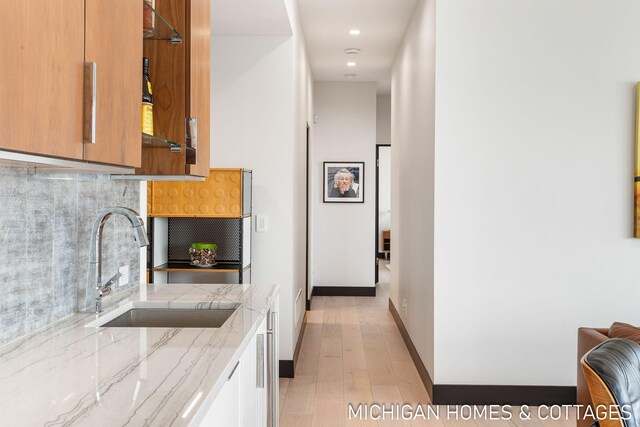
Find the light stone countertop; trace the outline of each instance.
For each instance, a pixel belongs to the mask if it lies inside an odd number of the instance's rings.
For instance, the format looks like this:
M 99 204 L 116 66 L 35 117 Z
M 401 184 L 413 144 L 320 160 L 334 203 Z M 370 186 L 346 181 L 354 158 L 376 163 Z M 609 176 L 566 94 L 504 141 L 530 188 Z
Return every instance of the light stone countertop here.
M 210 285 L 173 284 L 146 286 L 146 297 L 137 291 L 120 301 L 106 307 L 101 317 L 113 317 L 133 306 L 149 305 L 173 308 L 228 308 L 236 303 L 241 305 L 221 328 L 110 328 L 85 326 L 96 320 L 95 313 L 77 313 L 42 330 L 0 347 L 0 426 L 186 426 L 198 423 L 220 390 L 239 357 L 251 339 L 278 291 L 277 285 Z

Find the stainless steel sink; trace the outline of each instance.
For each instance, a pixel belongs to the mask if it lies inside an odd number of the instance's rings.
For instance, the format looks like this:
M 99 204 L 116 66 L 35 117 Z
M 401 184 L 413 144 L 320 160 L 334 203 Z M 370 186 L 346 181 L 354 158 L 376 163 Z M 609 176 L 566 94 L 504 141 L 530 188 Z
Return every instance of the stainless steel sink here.
M 224 323 L 235 311 L 235 309 L 179 309 L 157 308 L 132 308 L 110 321 L 101 325 L 103 327 L 148 327 L 171 328 L 220 328 Z

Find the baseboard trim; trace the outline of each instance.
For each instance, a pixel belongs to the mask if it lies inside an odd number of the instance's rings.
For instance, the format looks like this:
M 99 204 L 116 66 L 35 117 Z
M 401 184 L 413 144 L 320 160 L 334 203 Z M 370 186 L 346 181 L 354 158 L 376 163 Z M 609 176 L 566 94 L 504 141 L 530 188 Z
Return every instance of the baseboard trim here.
M 494 404 L 511 405 L 528 405 L 532 406 L 547 405 L 576 405 L 576 387 L 568 386 L 498 385 L 458 385 L 434 384 L 415 347 L 392 301 L 389 299 L 389 309 L 398 327 L 424 385 L 434 405 L 490 405 Z
M 433 389 L 433 394 L 432 398 L 433 404 L 440 405 L 490 405 L 494 404 L 509 405 L 528 405 L 532 406 L 547 405 L 576 405 L 576 387 L 570 386 L 497 385 L 454 385 L 434 384 Z
M 295 365 L 293 360 L 279 360 L 279 377 L 282 378 L 294 378 L 294 367 Z
M 294 351 L 294 355 L 293 359 L 294 363 L 294 371 L 295 371 L 295 367 L 297 364 L 300 352 L 304 334 L 306 329 L 307 319 L 307 315 L 306 310 L 303 314 L 303 319 L 300 332 L 297 339 L 296 346 Z
M 350 287 L 328 286 L 315 286 L 313 289 L 313 296 L 355 296 L 372 297 L 376 296 L 376 286 L 368 287 Z
M 306 329 L 307 319 L 307 314 L 305 311 L 300 332 L 299 334 L 294 352 L 293 360 L 279 360 L 279 378 L 295 378 L 295 368 L 297 364 L 299 357 L 302 342 L 304 334 Z
M 434 400 L 434 384 L 413 343 L 391 299 L 389 299 L 389 310 L 391 313 L 399 330 L 421 379 L 432 401 Z

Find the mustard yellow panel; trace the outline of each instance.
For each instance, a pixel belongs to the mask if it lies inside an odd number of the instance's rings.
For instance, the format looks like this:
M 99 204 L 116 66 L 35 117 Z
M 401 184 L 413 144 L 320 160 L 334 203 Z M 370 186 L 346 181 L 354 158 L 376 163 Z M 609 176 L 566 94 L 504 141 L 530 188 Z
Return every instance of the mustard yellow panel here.
M 152 204 L 153 196 L 152 197 L 153 192 L 152 189 L 153 187 L 151 183 L 147 183 L 147 215 L 150 216 L 152 215 L 152 208 L 153 202 Z
M 152 216 L 187 217 L 241 217 L 242 211 L 242 169 L 212 169 L 209 176 L 204 182 L 153 182 L 152 199 Z
M 184 184 L 183 182 L 153 182 L 152 199 L 152 212 L 154 216 L 183 216 L 185 213 L 183 206 L 183 198 L 182 196 Z

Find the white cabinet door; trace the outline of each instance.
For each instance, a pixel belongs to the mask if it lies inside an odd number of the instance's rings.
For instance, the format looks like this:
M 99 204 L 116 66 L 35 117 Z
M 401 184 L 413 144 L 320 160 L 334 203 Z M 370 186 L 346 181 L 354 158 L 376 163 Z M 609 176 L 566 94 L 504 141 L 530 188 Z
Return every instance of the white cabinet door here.
M 257 398 L 257 404 L 256 408 L 257 418 L 257 427 L 267 427 L 268 409 L 268 394 L 269 390 L 268 377 L 267 337 L 266 334 L 266 317 L 259 327 L 256 335 L 258 342 L 262 341 L 262 345 L 257 345 L 257 349 L 256 351 L 257 357 L 262 357 L 262 363 L 257 363 L 258 371 L 258 375 L 261 375 L 262 381 L 262 386 L 258 386 L 256 390 Z
M 269 387 L 267 374 L 268 370 L 266 326 L 266 317 L 259 326 L 256 333 L 241 356 L 233 373 L 227 381 L 200 424 L 201 427 L 266 427 L 268 414 L 268 397 Z
M 252 340 L 242 355 L 240 362 L 242 367 L 241 384 L 241 410 L 243 414 L 242 423 L 243 427 L 255 427 L 257 422 L 256 413 L 257 398 L 256 391 L 256 336 L 253 336 Z
M 241 427 L 241 402 L 240 398 L 241 384 L 241 379 L 240 366 L 236 365 L 232 374 L 225 384 L 200 424 L 201 427 Z
M 242 373 L 241 380 L 242 421 L 244 427 L 259 427 L 266 426 L 267 416 L 266 412 L 267 402 L 267 392 L 268 388 L 266 372 L 267 367 L 266 352 L 266 323 L 264 320 L 259 326 L 256 334 L 243 354 L 241 360 Z

